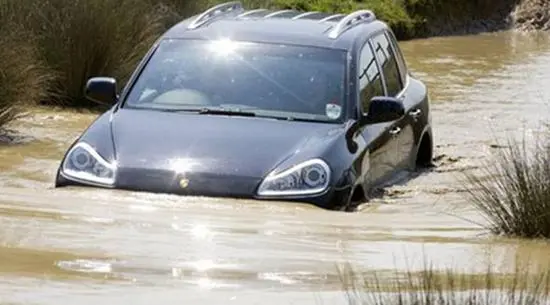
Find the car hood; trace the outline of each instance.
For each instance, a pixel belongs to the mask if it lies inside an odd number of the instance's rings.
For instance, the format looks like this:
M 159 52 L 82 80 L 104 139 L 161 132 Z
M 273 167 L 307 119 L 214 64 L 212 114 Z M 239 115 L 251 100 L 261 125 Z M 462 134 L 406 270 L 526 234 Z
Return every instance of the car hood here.
M 167 170 L 171 171 L 205 173 L 255 178 L 261 178 L 283 161 L 296 154 L 310 154 L 321 153 L 334 138 L 343 131 L 341 125 L 309 122 L 288 121 L 249 117 L 208 115 L 141 110 L 120 109 L 114 116 L 111 122 L 117 161 L 120 168 Z

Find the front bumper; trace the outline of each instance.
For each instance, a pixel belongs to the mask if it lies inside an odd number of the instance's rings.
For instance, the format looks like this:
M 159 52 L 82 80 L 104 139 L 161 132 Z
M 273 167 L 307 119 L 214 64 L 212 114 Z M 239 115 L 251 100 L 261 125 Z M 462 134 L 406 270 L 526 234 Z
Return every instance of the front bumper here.
M 135 191 L 193 196 L 217 197 L 264 200 L 286 201 L 311 204 L 321 208 L 330 209 L 338 208 L 347 202 L 350 194 L 350 188 L 332 189 L 320 195 L 315 195 L 307 197 L 294 198 L 290 197 L 261 197 L 256 195 L 257 189 L 261 183 L 261 179 L 255 178 L 230 175 L 223 175 L 207 173 L 193 173 L 184 175 L 165 170 L 133 169 L 123 168 L 119 168 L 117 173 L 116 184 L 111 188 Z M 56 187 L 73 186 L 85 186 L 96 187 L 96 186 L 71 180 L 64 177 L 58 173 L 56 180 Z

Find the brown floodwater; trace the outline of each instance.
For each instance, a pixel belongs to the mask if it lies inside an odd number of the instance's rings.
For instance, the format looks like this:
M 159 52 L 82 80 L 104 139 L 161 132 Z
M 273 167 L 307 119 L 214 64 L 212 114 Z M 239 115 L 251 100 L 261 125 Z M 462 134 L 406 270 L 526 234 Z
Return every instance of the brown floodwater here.
M 429 85 L 433 110 L 436 169 L 417 175 L 402 176 L 379 198 L 363 205 L 356 213 L 333 212 L 299 204 L 198 198 L 85 188 L 53 189 L 53 178 L 60 159 L 70 144 L 97 115 L 38 109 L 12 127 L 26 137 L 20 145 L 0 145 L 0 303 L 5 304 L 153 304 L 309 304 L 344 300 L 337 267 L 349 262 L 357 272 L 421 271 L 426 260 L 438 268 L 452 268 L 469 273 L 483 273 L 490 264 L 495 272 L 512 272 L 518 262 L 535 264 L 538 271 L 550 265 L 550 245 L 543 242 L 527 242 L 494 237 L 482 228 L 485 221 L 471 206 L 460 182 L 461 172 L 477 168 L 495 149 L 496 140 L 512 133 L 534 137 L 549 114 L 550 88 L 550 34 L 497 33 L 474 36 L 439 38 L 403 42 L 402 46 L 411 69 Z

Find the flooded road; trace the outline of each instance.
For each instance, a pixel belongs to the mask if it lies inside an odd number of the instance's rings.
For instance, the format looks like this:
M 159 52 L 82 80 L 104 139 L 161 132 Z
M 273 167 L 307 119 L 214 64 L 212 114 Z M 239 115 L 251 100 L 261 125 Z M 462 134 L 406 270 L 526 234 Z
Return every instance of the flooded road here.
M 492 237 L 480 227 L 485 220 L 471 207 L 458 180 L 461 171 L 475 169 L 495 148 L 496 141 L 511 132 L 534 136 L 550 112 L 550 38 L 548 34 L 499 33 L 476 36 L 427 39 L 402 43 L 410 68 L 429 85 L 432 97 L 436 167 L 428 172 L 404 178 L 386 189 L 385 195 L 364 205 L 355 213 L 331 212 L 304 205 L 182 197 L 95 189 L 53 189 L 53 178 L 60 159 L 68 146 L 93 119 L 96 115 L 39 110 L 13 127 L 33 139 L 18 145 L 0 146 L 0 304 L 59 304 L 60 297 L 66 304 L 153 304 L 227 304 L 313 304 L 344 300 L 336 267 L 351 262 L 356 272 L 420 271 L 426 259 L 439 268 L 451 268 L 470 273 L 484 273 L 489 263 L 499 272 L 512 272 L 517 263 L 532 262 L 550 268 L 550 245 L 542 242 L 524 242 Z

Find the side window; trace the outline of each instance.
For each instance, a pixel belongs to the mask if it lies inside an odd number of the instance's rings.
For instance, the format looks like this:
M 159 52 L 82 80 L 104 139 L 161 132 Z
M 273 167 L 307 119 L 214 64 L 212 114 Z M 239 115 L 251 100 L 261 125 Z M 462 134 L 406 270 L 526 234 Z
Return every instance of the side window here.
M 358 78 L 360 94 L 360 99 L 362 106 L 362 111 L 367 113 L 371 99 L 375 96 L 383 96 L 384 94 L 383 86 L 380 71 L 379 71 L 375 57 L 369 44 L 367 42 L 363 47 L 360 56 L 358 70 Z
M 403 85 L 395 54 L 394 53 L 389 41 L 383 32 L 372 39 L 373 45 L 377 58 L 381 64 L 387 87 L 388 95 L 394 97 L 403 89 Z
M 393 32 L 387 30 L 386 34 L 391 43 L 393 48 L 395 51 L 396 56 L 399 66 L 402 82 L 404 83 L 406 82 L 408 70 L 406 62 L 402 51 Z

